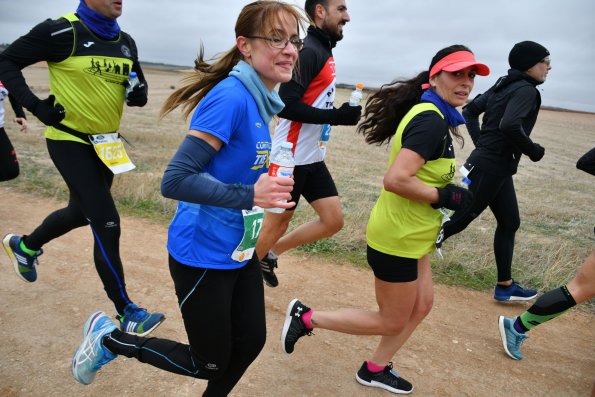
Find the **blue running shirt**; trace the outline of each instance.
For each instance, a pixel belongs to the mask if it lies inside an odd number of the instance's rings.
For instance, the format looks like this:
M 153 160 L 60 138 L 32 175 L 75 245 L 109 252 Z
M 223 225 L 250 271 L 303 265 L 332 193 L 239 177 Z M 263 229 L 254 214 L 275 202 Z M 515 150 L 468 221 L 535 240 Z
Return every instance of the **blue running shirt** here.
M 220 150 L 202 170 L 225 184 L 235 183 L 253 185 L 262 173 L 268 172 L 271 139 L 268 127 L 260 115 L 255 101 L 243 84 L 234 77 L 228 77 L 216 85 L 198 105 L 193 115 L 189 128 L 213 135 L 224 143 Z M 190 203 L 180 201 L 175 215 L 169 227 L 167 247 L 169 252 L 175 260 L 186 265 L 205 268 L 232 269 L 244 266 L 248 261 L 238 262 L 231 259 L 231 254 L 240 242 L 244 231 L 242 210 Z

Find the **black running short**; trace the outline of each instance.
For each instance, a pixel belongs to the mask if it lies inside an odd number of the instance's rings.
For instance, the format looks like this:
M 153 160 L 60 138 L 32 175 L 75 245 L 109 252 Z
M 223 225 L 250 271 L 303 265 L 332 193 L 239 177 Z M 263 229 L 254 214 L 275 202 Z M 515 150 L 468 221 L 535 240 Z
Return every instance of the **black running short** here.
M 316 200 L 323 198 L 338 196 L 338 192 L 333 179 L 328 169 L 323 161 L 305 165 L 296 165 L 293 174 L 295 183 L 293 188 L 291 201 L 295 201 L 296 205 L 288 211 L 296 208 L 301 195 L 310 203 Z
M 386 254 L 367 246 L 367 260 L 374 273 L 375 277 L 383 281 L 390 282 L 409 282 L 417 280 L 418 276 L 418 259 L 408 258 Z

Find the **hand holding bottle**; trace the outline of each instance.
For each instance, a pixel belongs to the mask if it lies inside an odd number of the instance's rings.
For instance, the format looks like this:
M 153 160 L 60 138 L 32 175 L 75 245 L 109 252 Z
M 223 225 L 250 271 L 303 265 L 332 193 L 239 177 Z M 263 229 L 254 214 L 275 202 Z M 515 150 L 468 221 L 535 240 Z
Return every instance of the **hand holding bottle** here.
M 294 182 L 293 178 L 280 176 L 271 176 L 267 174 L 262 174 L 254 185 L 254 205 L 267 209 L 274 208 L 280 208 L 284 210 L 295 206 L 295 202 L 289 202 L 293 188 Z
M 362 107 L 358 105 L 359 106 L 351 106 L 348 102 L 344 102 L 340 108 L 334 110 L 334 117 L 330 124 L 333 125 L 356 125 L 360 119 L 361 115 Z
M 270 162 L 268 175 L 272 177 L 287 178 L 292 179 L 295 162 L 292 151 L 293 146 L 292 142 L 285 141 L 273 152 L 271 152 Z M 265 209 L 270 212 L 280 213 L 284 212 L 286 208 L 290 208 L 294 205 L 287 207 L 282 205 L 278 205 L 275 207 L 269 207 Z M 288 199 L 281 199 L 276 203 L 281 204 L 285 204 Z
M 128 80 L 124 84 L 126 88 L 125 94 L 126 100 L 126 105 L 131 106 L 142 107 L 147 103 L 148 99 L 148 92 L 147 85 L 145 81 L 141 82 L 138 78 L 136 72 L 131 72 Z

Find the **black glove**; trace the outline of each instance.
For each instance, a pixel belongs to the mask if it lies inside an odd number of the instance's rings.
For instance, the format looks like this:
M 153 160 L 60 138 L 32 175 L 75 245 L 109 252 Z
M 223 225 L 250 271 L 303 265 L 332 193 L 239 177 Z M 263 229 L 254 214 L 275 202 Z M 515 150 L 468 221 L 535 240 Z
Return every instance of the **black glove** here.
M 583 171 L 595 176 L 595 147 L 586 153 L 578 160 L 576 164 L 576 168 Z
M 133 106 L 140 107 L 144 106 L 147 102 L 148 98 L 148 89 L 146 81 L 142 81 L 134 87 L 133 90 L 126 95 L 126 104 L 129 106 Z M 128 87 L 128 80 L 126 80 L 124 84 L 127 89 Z
M 438 209 L 443 207 L 452 210 L 456 211 L 464 208 L 471 203 L 473 197 L 473 193 L 467 189 L 461 187 L 454 184 L 449 184 L 443 188 L 437 188 L 439 196 L 439 203 L 431 204 L 432 208 Z
M 544 155 L 545 151 L 545 149 L 540 145 L 536 143 L 534 143 L 532 148 L 530 152 L 528 154 L 529 158 L 534 162 L 536 162 L 542 159 Z
M 350 106 L 348 102 L 342 104 L 340 108 L 334 110 L 333 120 L 329 123 L 332 125 L 356 125 L 361 117 L 362 107 L 358 105 L 359 106 Z
M 47 99 L 41 100 L 36 104 L 34 109 L 32 113 L 43 123 L 48 126 L 54 126 L 60 123 L 65 117 L 65 110 L 63 106 L 58 103 L 54 103 L 55 101 L 55 95 L 50 95 Z

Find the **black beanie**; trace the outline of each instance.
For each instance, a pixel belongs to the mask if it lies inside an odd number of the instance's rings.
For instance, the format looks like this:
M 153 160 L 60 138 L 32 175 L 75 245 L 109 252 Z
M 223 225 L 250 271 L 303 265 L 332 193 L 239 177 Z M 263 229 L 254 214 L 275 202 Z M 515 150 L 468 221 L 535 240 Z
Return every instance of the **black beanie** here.
M 511 68 L 521 71 L 526 71 L 535 65 L 546 57 L 550 55 L 549 51 L 541 45 L 532 41 L 524 41 L 516 44 L 514 46 L 510 52 L 508 60 Z

